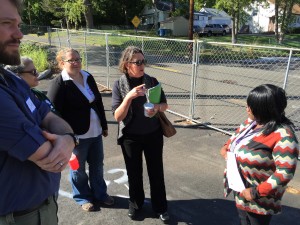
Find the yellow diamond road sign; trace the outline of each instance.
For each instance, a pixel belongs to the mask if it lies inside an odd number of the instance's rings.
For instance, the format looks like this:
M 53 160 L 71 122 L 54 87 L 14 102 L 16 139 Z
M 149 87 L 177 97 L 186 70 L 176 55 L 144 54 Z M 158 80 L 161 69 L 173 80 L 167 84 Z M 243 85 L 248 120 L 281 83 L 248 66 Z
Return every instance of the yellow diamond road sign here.
M 137 28 L 141 21 L 140 20 L 136 15 L 132 20 L 132 22 L 131 20 L 132 24 L 136 27 L 134 28 Z

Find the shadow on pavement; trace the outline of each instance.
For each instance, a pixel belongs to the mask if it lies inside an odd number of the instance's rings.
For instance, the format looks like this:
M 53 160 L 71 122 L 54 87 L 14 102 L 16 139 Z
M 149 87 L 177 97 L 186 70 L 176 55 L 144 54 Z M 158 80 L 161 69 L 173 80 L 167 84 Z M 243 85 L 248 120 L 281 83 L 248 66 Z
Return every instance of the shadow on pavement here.
M 184 224 L 191 225 L 239 225 L 239 222 L 235 204 L 232 200 L 218 199 L 193 199 L 191 200 L 174 200 L 168 201 L 168 210 L 170 217 L 170 225 Z M 277 215 L 273 216 L 271 223 L 273 225 L 281 225 L 298 224 L 300 220 L 300 209 L 286 206 L 283 206 L 283 210 L 282 214 Z M 138 212 L 137 217 L 134 221 L 143 221 L 147 218 L 157 218 L 156 214 L 152 211 L 150 199 L 146 198 L 145 203 L 142 210 Z M 114 208 L 128 209 L 128 199 L 120 197 L 114 197 L 116 201 Z

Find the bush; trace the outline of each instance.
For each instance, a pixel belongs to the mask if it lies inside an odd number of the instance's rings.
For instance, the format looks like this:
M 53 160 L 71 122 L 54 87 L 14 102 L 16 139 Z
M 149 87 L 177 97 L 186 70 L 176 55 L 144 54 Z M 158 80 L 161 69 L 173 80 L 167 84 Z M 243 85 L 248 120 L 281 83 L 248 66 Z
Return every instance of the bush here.
M 296 27 L 298 28 L 292 28 L 290 31 L 290 33 L 295 34 L 300 34 L 300 27 Z
M 21 56 L 26 56 L 30 57 L 33 61 L 35 66 L 39 72 L 41 72 L 49 68 L 48 59 L 48 54 L 46 49 L 40 46 L 34 45 L 35 44 L 22 43 L 20 52 L 21 54 Z

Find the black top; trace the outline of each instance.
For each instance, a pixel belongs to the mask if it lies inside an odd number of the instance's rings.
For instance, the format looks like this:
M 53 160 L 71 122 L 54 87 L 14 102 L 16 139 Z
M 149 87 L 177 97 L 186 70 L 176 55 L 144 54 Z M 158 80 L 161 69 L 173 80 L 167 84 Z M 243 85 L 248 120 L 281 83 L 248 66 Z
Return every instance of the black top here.
M 94 103 L 89 103 L 88 99 L 84 95 L 73 82 L 72 80 L 63 81 L 61 74 L 53 80 L 49 89 L 47 95 L 54 105 L 55 109 L 60 113 L 62 118 L 66 120 L 70 125 L 76 134 L 80 135 L 85 134 L 88 130 L 90 126 L 90 111 L 92 107 L 95 110 L 100 120 L 101 126 L 104 131 L 108 129 L 106 117 L 101 95 L 98 89 L 95 81 L 92 75 L 88 75 L 87 82 L 95 97 Z
M 151 118 L 144 116 L 144 108 L 143 106 L 146 101 L 146 96 L 140 96 L 132 100 L 131 104 L 133 116 L 130 122 L 123 130 L 123 134 L 127 134 L 142 135 L 148 134 L 160 129 L 160 124 L 158 118 L 155 116 Z M 120 92 L 119 83 L 118 79 L 114 84 L 113 88 L 112 99 L 112 109 L 113 113 L 119 107 L 123 100 Z M 143 77 L 139 78 L 134 78 L 127 76 L 130 86 L 130 90 L 139 85 L 143 84 Z M 164 93 L 162 90 L 161 97 L 161 102 L 166 104 L 166 98 Z M 156 78 L 153 78 L 153 86 L 157 86 L 158 82 Z

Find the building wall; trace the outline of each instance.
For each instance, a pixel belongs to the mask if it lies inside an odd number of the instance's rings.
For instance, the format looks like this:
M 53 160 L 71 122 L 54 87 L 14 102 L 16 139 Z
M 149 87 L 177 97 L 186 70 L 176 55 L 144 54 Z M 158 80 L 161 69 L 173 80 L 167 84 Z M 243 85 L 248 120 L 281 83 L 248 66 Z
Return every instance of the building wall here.
M 208 19 L 208 24 L 225 24 L 231 26 L 231 18 L 223 17 L 212 17 Z
M 175 36 L 187 36 L 188 34 L 188 20 L 182 17 L 175 17 L 177 18 L 173 18 L 173 20 L 167 21 L 162 21 L 160 24 L 160 28 L 163 29 L 171 29 L 172 31 L 172 35 Z
M 249 28 L 250 32 L 255 33 L 265 32 L 272 31 L 274 30 L 274 26 L 271 21 L 271 19 L 275 14 L 275 8 L 273 4 L 271 4 L 268 6 L 264 5 L 266 4 L 262 4 L 256 3 L 258 4 L 253 4 L 253 10 L 247 12 L 251 15 L 249 22 Z
M 196 26 L 205 27 L 208 22 L 208 17 L 206 16 L 202 16 L 195 14 L 194 15 L 194 26 Z

